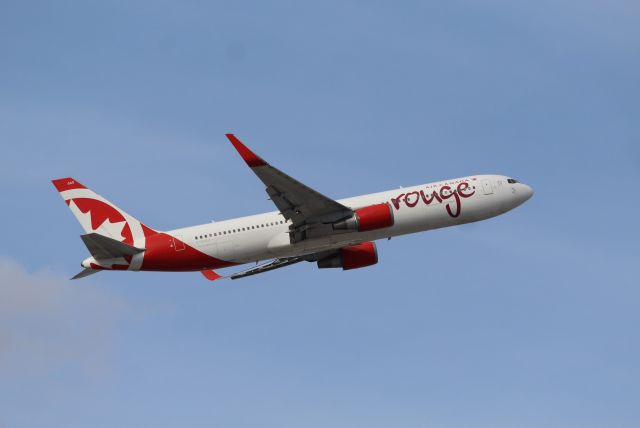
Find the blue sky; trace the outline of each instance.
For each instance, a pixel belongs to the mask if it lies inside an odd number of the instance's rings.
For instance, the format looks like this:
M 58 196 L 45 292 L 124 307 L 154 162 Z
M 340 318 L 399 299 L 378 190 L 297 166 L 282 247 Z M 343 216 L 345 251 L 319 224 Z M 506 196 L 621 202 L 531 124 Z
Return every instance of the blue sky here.
M 335 2 L 72 2 L 3 2 L 0 6 L 0 185 L 4 244 L 0 260 L 0 425 L 11 427 L 214 426 L 249 427 L 432 427 L 635 427 L 640 417 L 639 323 L 637 189 L 640 172 L 640 26 L 640 5 L 631 1 Z M 318 271 L 313 264 L 303 264 L 235 282 L 208 283 L 198 274 L 106 273 L 69 283 L 86 254 L 79 227 L 48 180 L 71 175 L 153 227 L 166 229 L 272 210 L 262 186 L 225 140 L 224 132 L 234 132 L 265 159 L 323 193 L 338 198 L 476 173 L 512 174 L 535 188 L 536 195 L 520 208 L 493 220 L 380 242 L 380 264 L 357 271 Z

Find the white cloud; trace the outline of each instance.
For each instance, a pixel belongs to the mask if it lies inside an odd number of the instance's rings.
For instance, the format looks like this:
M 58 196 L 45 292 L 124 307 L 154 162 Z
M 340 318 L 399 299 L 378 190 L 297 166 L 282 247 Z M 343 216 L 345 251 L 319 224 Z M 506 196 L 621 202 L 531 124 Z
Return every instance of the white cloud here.
M 75 371 L 82 375 L 94 378 L 102 375 L 108 368 L 108 359 L 113 347 L 117 324 L 126 317 L 129 311 L 126 304 L 114 293 L 105 292 L 94 282 L 70 281 L 58 274 L 47 272 L 28 273 L 21 265 L 10 259 L 0 257 L 0 377 L 12 376 L 18 379 L 25 377 L 38 377 L 50 374 L 62 369 Z

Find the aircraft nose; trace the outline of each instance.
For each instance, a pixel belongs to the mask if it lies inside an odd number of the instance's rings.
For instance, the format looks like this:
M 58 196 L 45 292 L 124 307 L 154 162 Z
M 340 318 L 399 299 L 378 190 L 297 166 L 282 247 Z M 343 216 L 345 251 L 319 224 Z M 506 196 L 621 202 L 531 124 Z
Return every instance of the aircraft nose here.
M 518 189 L 517 190 L 517 195 L 519 200 L 518 203 L 521 204 L 527 201 L 528 200 L 533 196 L 534 192 L 533 188 L 523 183 L 519 183 L 520 185 Z

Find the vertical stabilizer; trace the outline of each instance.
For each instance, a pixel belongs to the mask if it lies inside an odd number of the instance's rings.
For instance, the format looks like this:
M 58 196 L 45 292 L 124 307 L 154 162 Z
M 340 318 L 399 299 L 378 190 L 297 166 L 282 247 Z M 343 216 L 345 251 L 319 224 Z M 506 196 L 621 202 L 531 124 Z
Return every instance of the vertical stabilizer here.
M 51 181 L 87 234 L 97 234 L 139 249 L 145 249 L 146 238 L 157 233 L 153 230 L 109 201 L 94 192 L 73 178 L 69 177 Z M 127 256 L 128 270 L 139 270 L 142 260 L 142 254 Z

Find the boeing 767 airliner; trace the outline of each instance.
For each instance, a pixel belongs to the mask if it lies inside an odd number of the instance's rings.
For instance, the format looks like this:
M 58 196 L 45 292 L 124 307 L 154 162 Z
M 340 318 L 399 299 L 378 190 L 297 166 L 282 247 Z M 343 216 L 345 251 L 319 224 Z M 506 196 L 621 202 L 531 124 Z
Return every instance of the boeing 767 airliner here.
M 91 254 L 81 265 L 84 269 L 72 279 L 76 279 L 104 270 L 200 272 L 209 280 L 224 278 L 213 270 L 262 260 L 266 262 L 226 277 L 236 279 L 286 266 L 303 261 L 316 262 L 319 268 L 355 269 L 376 264 L 378 259 L 375 240 L 478 221 L 502 214 L 522 204 L 533 195 L 532 188 L 512 178 L 500 175 L 476 175 L 338 200 L 334 200 L 303 184 L 268 163 L 249 149 L 233 134 L 226 135 L 245 162 L 263 183 L 271 201 L 275 204 L 277 211 L 167 231 L 159 231 L 149 227 L 72 178 L 57 179 L 52 182 L 87 234 L 80 236 Z

